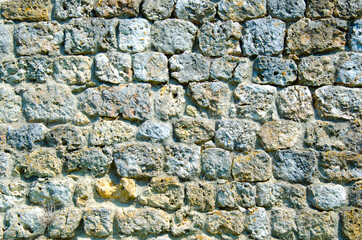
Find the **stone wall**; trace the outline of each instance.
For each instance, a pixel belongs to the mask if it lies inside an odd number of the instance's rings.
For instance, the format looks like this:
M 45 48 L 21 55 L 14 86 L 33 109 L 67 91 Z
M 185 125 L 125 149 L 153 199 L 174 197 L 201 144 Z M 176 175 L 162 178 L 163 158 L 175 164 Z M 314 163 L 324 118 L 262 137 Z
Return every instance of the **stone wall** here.
M 214 239 L 357 240 L 362 238 L 362 21 L 362 1 L 356 0 L 83 0 L 0 0 L 0 239 L 118 239 L 181 240 Z

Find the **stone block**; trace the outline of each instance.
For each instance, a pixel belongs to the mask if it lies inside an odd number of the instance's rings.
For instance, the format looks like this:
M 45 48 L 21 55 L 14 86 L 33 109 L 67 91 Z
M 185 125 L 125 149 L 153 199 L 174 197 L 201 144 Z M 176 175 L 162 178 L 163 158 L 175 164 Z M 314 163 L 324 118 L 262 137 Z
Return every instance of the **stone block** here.
M 255 206 L 255 200 L 256 194 L 255 187 L 249 183 L 233 182 L 227 182 L 218 186 L 217 196 L 216 199 L 218 207 L 222 209 L 234 209 L 239 207 L 239 206 L 243 207 L 248 208 Z
M 150 47 L 151 41 L 150 33 L 151 31 L 149 22 L 144 19 L 139 18 L 135 19 L 123 19 L 119 21 L 118 29 L 119 33 L 117 37 L 118 39 L 118 47 L 120 51 L 125 52 L 135 53 L 145 51 Z
M 196 183 L 188 183 L 186 186 L 186 201 L 189 206 L 196 211 L 207 212 L 213 211 L 215 207 L 215 187 L 211 183 L 203 182 L 200 182 Z
M 51 11 L 52 9 L 51 0 L 11 0 L 9 1 L 4 1 L 2 4 L 2 14 L 4 18 L 12 20 L 23 21 L 51 21 Z
M 231 177 L 231 170 L 232 162 L 231 157 L 229 152 L 225 150 L 217 148 L 210 148 L 203 150 L 201 154 L 202 166 L 202 173 L 205 178 L 209 180 L 224 179 L 230 179 Z
M 168 59 L 163 53 L 153 52 L 146 52 L 142 53 L 138 53 L 133 56 L 133 63 L 134 79 L 141 82 L 148 82 L 158 84 L 167 83 L 169 79 L 168 63 Z
M 322 56 L 313 56 L 303 57 L 298 65 L 299 75 L 299 81 L 301 85 L 305 85 L 314 87 L 326 85 L 333 85 L 335 78 L 336 68 L 334 62 L 333 56 L 329 55 Z
M 69 207 L 57 211 L 55 212 L 54 217 L 49 225 L 47 229 L 47 232 L 51 238 L 56 238 L 65 239 L 74 237 L 76 233 L 76 230 L 78 227 L 82 218 L 82 210 L 73 207 Z
M 92 16 L 92 12 L 94 8 L 94 6 L 95 0 L 55 0 L 54 5 L 54 15 L 56 19 L 61 21 L 66 20 L 70 18 L 76 18 L 87 17 Z
M 336 76 L 337 74 L 336 83 L 338 83 L 346 86 L 355 87 L 361 87 L 362 85 L 362 53 L 355 53 L 352 52 L 348 53 L 343 53 L 339 55 L 339 58 L 337 64 L 337 71 Z
M 189 21 L 190 21 L 196 24 L 200 24 L 207 21 L 211 22 L 213 21 L 216 14 L 216 4 L 209 0 L 178 0 L 177 2 L 176 0 L 175 10 L 175 14 L 177 18 L 183 19 Z
M 19 121 L 21 118 L 22 113 L 21 112 L 22 103 L 21 102 L 21 97 L 15 94 L 15 92 L 13 88 L 7 85 L 1 83 L 0 88 L 0 123 L 11 123 Z
M 358 18 L 361 16 L 362 12 L 362 4 L 360 1 L 356 0 L 336 0 L 335 3 L 334 16 L 344 19 L 353 19 Z
M 334 9 L 335 5 L 335 1 L 327 0 L 306 0 L 307 6 L 306 12 L 306 16 L 309 18 L 316 19 L 324 17 L 331 17 L 333 14 Z
M 64 148 L 69 151 L 76 150 L 81 148 L 87 144 L 86 141 L 85 137 L 80 129 L 74 126 L 64 125 L 60 125 L 53 127 L 51 130 L 46 133 L 45 138 L 45 142 L 46 142 L 48 146 L 55 147 L 58 149 L 60 149 Z
M 307 190 L 307 196 L 310 204 L 314 207 L 321 210 L 334 210 L 344 206 L 347 204 L 347 199 L 348 195 L 346 190 L 343 186 L 339 185 L 329 184 L 325 184 L 317 183 L 319 184 L 314 184 L 309 186 Z
M 362 20 L 360 19 L 354 22 L 350 29 L 349 36 L 350 36 L 349 43 L 350 46 L 352 51 L 362 52 L 362 39 L 361 35 L 362 29 Z
M 148 140 L 158 142 L 163 141 L 167 139 L 171 136 L 172 127 L 165 123 L 153 121 L 147 121 L 142 124 L 138 130 L 137 134 L 137 138 L 141 139 L 142 140 Z
M 241 1 L 237 0 L 221 0 L 218 4 L 218 12 L 222 20 L 227 20 L 240 21 L 240 22 L 251 19 L 263 17 L 267 14 L 266 1 L 264 0 L 248 0 L 250 1 L 245 0 Z
M 217 210 L 207 215 L 206 227 L 206 231 L 211 234 L 214 235 L 221 234 L 225 234 L 240 235 L 244 229 L 244 224 L 243 224 L 245 217 L 243 213 L 241 211 L 237 210 L 231 211 Z
M 107 18 L 117 17 L 122 18 L 133 18 L 137 16 L 139 12 L 140 5 L 142 1 L 143 0 L 104 0 L 100 1 L 97 1 L 95 5 L 95 12 L 97 16 Z
M 269 13 L 272 17 L 274 17 L 287 21 L 294 21 L 304 16 L 304 13 L 306 9 L 306 3 L 302 0 L 291 0 L 293 1 L 287 0 L 269 0 L 267 4 L 268 9 Z
M 6 54 L 12 54 L 14 49 L 13 42 L 13 27 L 10 25 L 5 24 L 2 22 L 0 22 L 0 56 L 2 56 Z
M 114 212 L 112 209 L 101 206 L 93 206 L 95 207 L 90 207 L 85 210 L 83 215 L 84 229 L 85 232 L 87 236 L 100 238 L 101 237 L 106 237 L 110 235 L 113 231 L 113 224 Z
M 125 53 L 120 53 L 111 51 L 113 52 L 103 53 L 97 54 L 95 57 L 95 75 L 98 80 L 102 82 L 114 84 L 122 84 L 127 83 L 132 81 L 132 58 L 129 54 Z
M 171 17 L 171 13 L 173 12 L 175 3 L 177 1 L 173 0 L 166 1 L 160 0 L 145 0 L 142 5 L 142 12 L 148 20 L 153 21 L 162 20 Z
M 162 120 L 167 120 L 178 117 L 184 113 L 185 109 L 185 103 L 186 101 L 184 97 L 185 91 L 182 86 L 174 85 L 169 85 L 167 84 L 161 88 L 156 94 L 154 102 L 155 112 L 156 117 Z
M 258 208 L 253 208 L 248 210 L 246 214 L 246 218 L 245 225 L 246 229 L 249 233 L 252 238 L 260 240 L 262 239 L 266 239 L 270 238 L 271 233 L 270 224 L 269 218 L 265 209 L 264 208 L 256 207 Z
M 296 235 L 295 235 L 297 228 L 294 220 L 296 217 L 296 212 L 292 209 L 291 209 L 276 208 L 272 210 L 271 215 L 271 221 L 272 235 L 279 238 L 279 239 L 288 240 L 296 240 Z
M 349 240 L 358 239 L 362 237 L 361 229 L 362 225 L 362 216 L 361 209 L 359 208 L 352 208 L 350 209 L 345 210 L 341 213 L 342 231 L 344 236 Z
M 0 212 L 4 212 L 20 203 L 25 202 L 25 200 L 27 193 L 27 185 L 24 183 L 19 181 L 9 180 L 3 180 L 2 178 L 0 185 Z

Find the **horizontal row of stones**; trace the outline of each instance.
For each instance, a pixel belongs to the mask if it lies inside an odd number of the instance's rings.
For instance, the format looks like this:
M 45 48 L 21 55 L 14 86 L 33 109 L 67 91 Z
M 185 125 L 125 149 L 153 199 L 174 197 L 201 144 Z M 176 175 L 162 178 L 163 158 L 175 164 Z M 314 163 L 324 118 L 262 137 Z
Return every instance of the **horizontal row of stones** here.
M 243 55 L 247 56 L 264 55 L 278 55 L 283 53 L 285 44 L 286 54 L 293 56 L 305 55 L 349 49 L 355 51 L 362 51 L 361 38 L 362 20 L 355 20 L 350 27 L 347 21 L 330 18 L 318 20 L 312 20 L 304 18 L 287 27 L 285 23 L 278 19 L 266 17 L 245 22 L 242 27 L 239 23 L 231 21 L 225 21 L 207 22 L 201 25 L 200 29 L 190 22 L 179 19 L 169 19 L 157 21 L 152 24 L 145 19 L 138 18 L 134 19 L 114 19 L 92 18 L 72 19 L 69 23 L 61 24 L 53 22 L 20 23 L 15 25 L 9 24 L 0 24 L 0 54 L 13 54 L 15 48 L 16 55 L 27 56 L 37 54 L 60 54 L 62 46 L 66 54 L 77 55 L 81 54 L 85 55 L 117 49 L 123 52 L 135 53 L 151 49 L 168 55 L 181 53 L 192 50 L 197 37 L 199 50 L 205 55 L 214 57 L 226 55 Z M 349 46 L 347 46 L 347 34 L 348 36 Z M 13 47 L 13 37 L 15 45 Z
M 153 0 L 104 0 L 100 1 L 96 0 L 85 0 L 81 1 L 63 0 L 55 0 L 53 8 L 54 14 L 54 18 L 58 20 L 65 20 L 70 18 L 74 18 L 95 16 L 109 18 L 115 17 L 128 18 L 137 17 L 141 10 L 142 14 L 150 21 L 161 20 L 168 18 L 174 15 L 179 18 L 197 23 L 213 20 L 218 15 L 221 19 L 226 20 L 243 21 L 251 19 L 264 17 L 267 13 L 274 17 L 289 21 L 293 21 L 305 16 L 317 19 L 323 17 L 329 17 L 333 16 L 345 19 L 359 18 L 362 14 L 362 6 L 359 0 L 342 0 L 330 1 L 326 0 L 322 1 L 312 0 L 246 0 L 242 1 L 238 0 L 220 0 L 217 4 L 209 0 L 171 0 L 167 1 Z M 1 9 L 3 18 L 22 21 L 34 21 L 51 20 L 52 7 L 51 0 L 35 0 L 31 1 L 13 0 L 8 0 L 3 3 Z
M 124 207 L 115 207 L 107 201 L 100 203 L 96 203 L 94 197 L 93 180 L 89 177 L 81 178 L 76 181 L 71 178 L 67 177 L 59 179 L 52 179 L 33 183 L 28 194 L 23 183 L 11 181 L 0 183 L 3 194 L 1 198 L 2 207 L 8 208 L 18 203 L 17 207 L 9 209 L 6 213 L 4 219 L 4 239 L 29 239 L 44 233 L 47 227 L 47 233 L 50 237 L 59 238 L 69 238 L 73 236 L 82 219 L 85 233 L 89 236 L 98 237 L 105 237 L 111 234 L 113 230 L 113 220 L 115 215 L 119 233 L 123 235 L 135 235 L 141 238 L 168 232 L 175 237 L 182 236 L 181 239 L 190 239 L 185 236 L 199 234 L 204 231 L 212 235 L 236 235 L 245 234 L 249 235 L 254 239 L 269 239 L 271 234 L 280 239 L 299 239 L 334 239 L 338 231 L 338 213 L 334 211 L 318 211 L 306 208 L 307 202 L 317 209 L 326 210 L 340 210 L 342 230 L 347 239 L 354 240 L 360 236 L 361 216 L 361 181 L 356 183 L 350 195 L 359 198 L 357 207 L 351 207 L 339 209 L 347 204 L 347 192 L 341 185 L 325 184 L 315 184 L 308 187 L 307 192 L 302 185 L 293 185 L 286 183 L 258 183 L 255 187 L 249 183 L 231 182 L 222 183 L 218 186 L 205 182 L 197 182 L 189 183 L 185 186 L 177 181 L 175 177 L 159 177 L 153 178 L 149 185 L 140 190 L 133 180 L 124 178 L 117 185 L 106 179 L 99 179 L 94 184 L 99 197 L 115 199 L 121 202 L 131 202 L 136 201 L 146 207 L 140 208 L 136 205 Z M 24 199 L 27 194 L 31 203 L 45 207 L 45 209 L 35 206 L 24 206 Z M 73 196 L 77 206 L 73 206 L 72 202 Z M 215 210 L 216 205 L 221 210 Z

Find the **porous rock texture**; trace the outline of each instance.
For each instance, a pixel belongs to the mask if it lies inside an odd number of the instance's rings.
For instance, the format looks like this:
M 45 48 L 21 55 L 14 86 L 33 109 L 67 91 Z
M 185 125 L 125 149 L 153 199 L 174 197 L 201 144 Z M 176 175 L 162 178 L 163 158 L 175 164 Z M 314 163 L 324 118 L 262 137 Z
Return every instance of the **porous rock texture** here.
M 198 240 L 358 240 L 362 239 L 362 18 L 362 0 L 0 0 L 0 239 L 48 240 L 52 239 L 107 240 Z

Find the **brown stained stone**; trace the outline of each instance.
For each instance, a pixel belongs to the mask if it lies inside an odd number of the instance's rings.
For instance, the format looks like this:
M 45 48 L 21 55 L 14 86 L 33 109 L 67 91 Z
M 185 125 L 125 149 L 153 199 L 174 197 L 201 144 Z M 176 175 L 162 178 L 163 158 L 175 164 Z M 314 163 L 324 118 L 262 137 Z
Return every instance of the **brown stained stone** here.
M 97 16 L 101 17 L 110 18 L 115 17 L 128 18 L 132 18 L 137 16 L 139 12 L 140 5 L 142 1 L 143 0 L 99 0 L 96 4 L 95 9 Z
M 186 190 L 187 200 L 188 204 L 193 208 L 198 211 L 206 212 L 214 210 L 215 206 L 215 187 L 211 184 L 205 182 L 202 182 L 198 183 L 191 183 L 186 186 Z
M 354 208 L 343 211 L 341 214 L 342 226 L 342 231 L 344 236 L 349 240 L 357 240 L 362 238 L 362 210 L 359 208 Z
M 52 9 L 51 0 L 6 0 L 2 5 L 2 10 L 3 10 L 2 14 L 6 19 L 24 21 L 47 21 L 51 20 L 51 11 Z

